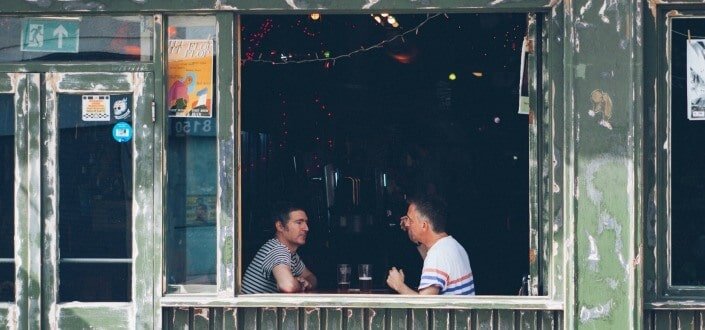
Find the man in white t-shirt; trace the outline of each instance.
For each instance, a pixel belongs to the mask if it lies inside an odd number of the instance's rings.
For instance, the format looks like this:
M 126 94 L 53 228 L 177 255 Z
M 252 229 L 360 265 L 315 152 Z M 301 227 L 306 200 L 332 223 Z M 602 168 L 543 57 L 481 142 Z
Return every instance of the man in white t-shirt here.
M 387 281 L 388 286 L 401 294 L 446 295 L 475 295 L 475 288 L 473 276 L 467 252 L 453 237 L 448 235 L 445 230 L 447 216 L 445 203 L 436 197 L 423 197 L 410 199 L 407 215 L 401 218 L 401 228 L 407 231 L 410 240 L 418 244 L 420 253 L 424 259 L 424 263 L 418 291 L 412 289 L 405 284 L 403 271 L 394 267 L 390 269 Z

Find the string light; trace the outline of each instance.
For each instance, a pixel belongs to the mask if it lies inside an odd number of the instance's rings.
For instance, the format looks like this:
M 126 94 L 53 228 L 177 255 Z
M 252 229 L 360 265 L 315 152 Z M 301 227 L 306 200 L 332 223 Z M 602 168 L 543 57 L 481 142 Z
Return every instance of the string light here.
M 320 19 L 321 16 L 320 13 L 311 13 L 310 16 L 311 19 L 315 21 Z
M 385 45 L 403 37 L 408 34 L 413 32 L 417 35 L 421 27 L 429 21 L 434 19 L 439 16 L 443 15 L 445 14 L 440 14 L 428 15 L 426 19 L 417 25 L 401 33 L 370 46 L 361 48 L 350 52 L 332 57 L 298 60 L 293 60 L 289 59 L 280 61 L 264 60 L 260 58 L 256 59 L 248 56 L 242 60 L 243 65 L 248 62 L 259 63 L 264 63 L 273 65 L 296 64 L 314 63 L 321 62 L 327 62 L 323 65 L 331 66 L 331 62 L 334 64 L 336 60 L 344 58 L 350 58 L 355 55 L 373 50 L 379 48 L 381 48 Z M 330 52 L 326 50 L 329 54 L 330 57 Z

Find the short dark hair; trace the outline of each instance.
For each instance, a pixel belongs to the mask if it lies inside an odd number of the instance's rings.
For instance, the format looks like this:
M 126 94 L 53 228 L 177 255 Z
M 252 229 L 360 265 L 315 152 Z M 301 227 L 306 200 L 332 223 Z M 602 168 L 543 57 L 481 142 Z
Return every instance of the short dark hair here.
M 279 202 L 275 204 L 272 208 L 270 219 L 273 226 L 276 226 L 276 222 L 281 222 L 285 227 L 289 220 L 289 214 L 294 211 L 304 211 L 304 209 L 297 204 L 292 202 L 286 201 L 284 202 Z
M 437 196 L 423 195 L 420 195 L 409 198 L 408 201 L 409 205 L 413 204 L 421 215 L 427 218 L 431 224 L 434 232 L 438 233 L 442 233 L 446 231 L 447 217 L 448 217 L 447 210 L 447 204 L 443 199 Z

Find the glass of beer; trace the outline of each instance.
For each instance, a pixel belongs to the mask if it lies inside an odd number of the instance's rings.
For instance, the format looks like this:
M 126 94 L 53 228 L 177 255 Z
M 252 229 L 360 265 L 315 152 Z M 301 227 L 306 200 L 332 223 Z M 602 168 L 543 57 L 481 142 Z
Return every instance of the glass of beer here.
M 372 288 L 372 271 L 371 264 L 359 264 L 358 271 L 358 276 L 360 288 L 360 292 L 365 293 L 370 293 Z
M 350 287 L 351 272 L 351 268 L 349 264 L 337 264 L 337 274 L 338 292 L 342 292 L 347 293 Z

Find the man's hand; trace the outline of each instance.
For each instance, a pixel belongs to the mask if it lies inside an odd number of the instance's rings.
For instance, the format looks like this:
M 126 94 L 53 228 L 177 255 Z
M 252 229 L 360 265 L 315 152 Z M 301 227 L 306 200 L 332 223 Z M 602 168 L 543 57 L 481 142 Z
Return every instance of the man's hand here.
M 300 283 L 301 287 L 301 291 L 304 292 L 308 290 L 313 288 L 312 284 L 304 278 L 300 276 L 295 279 Z
M 389 273 L 386 282 L 390 288 L 394 289 L 395 291 L 400 292 L 405 285 L 404 281 L 405 277 L 402 269 L 397 270 L 394 266 L 389 271 Z
M 400 228 L 401 230 L 406 231 L 407 231 L 407 227 L 409 219 L 408 216 L 405 215 L 400 218 L 400 224 L 399 222 Z

